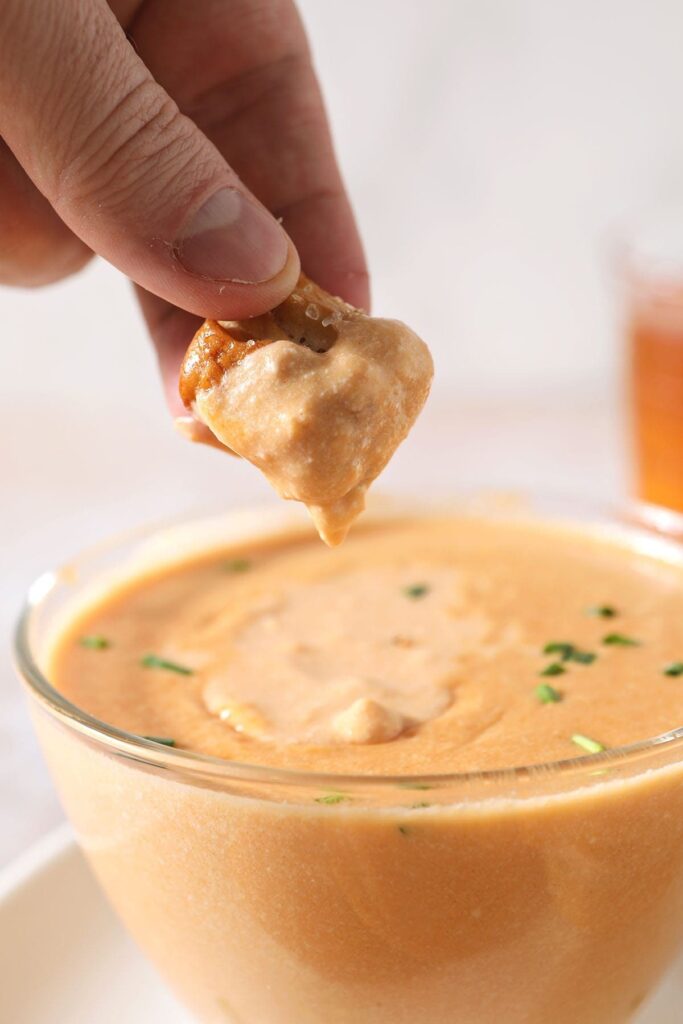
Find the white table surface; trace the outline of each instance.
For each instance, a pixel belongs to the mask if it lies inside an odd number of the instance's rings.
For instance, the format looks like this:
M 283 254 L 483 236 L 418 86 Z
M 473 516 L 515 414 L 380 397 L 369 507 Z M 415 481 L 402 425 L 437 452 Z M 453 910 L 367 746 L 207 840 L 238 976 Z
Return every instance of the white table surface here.
M 214 451 L 191 446 L 176 437 L 158 408 L 145 417 L 139 411 L 103 408 L 92 398 L 77 405 L 56 397 L 38 403 L 30 418 L 16 416 L 28 427 L 14 436 L 3 454 L 2 534 L 8 539 L 3 549 L 0 597 L 0 805 L 0 866 L 61 820 L 61 813 L 31 731 L 22 694 L 11 667 L 9 636 L 23 593 L 31 578 L 94 540 L 136 524 L 207 504 L 230 506 L 271 499 L 268 489 L 254 469 Z M 553 393 L 543 397 L 489 400 L 483 405 L 434 395 L 414 432 L 383 477 L 383 488 L 389 492 L 401 489 L 446 494 L 460 487 L 492 485 L 507 488 L 528 488 L 609 499 L 625 492 L 624 434 L 617 401 L 603 394 Z M 12 399 L 4 409 L 6 422 L 13 423 Z

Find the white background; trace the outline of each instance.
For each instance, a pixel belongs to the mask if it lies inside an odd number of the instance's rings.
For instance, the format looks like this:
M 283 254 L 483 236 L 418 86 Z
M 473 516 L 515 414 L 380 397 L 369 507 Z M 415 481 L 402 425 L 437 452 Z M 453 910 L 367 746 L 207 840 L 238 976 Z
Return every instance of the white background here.
M 375 311 L 405 319 L 430 342 L 437 362 L 437 386 L 425 418 L 388 473 L 388 485 L 450 487 L 484 481 L 616 494 L 624 488 L 623 432 L 618 416 L 620 346 L 612 250 L 615 228 L 635 211 L 683 190 L 683 5 L 669 0 L 301 0 L 341 156 L 373 269 Z M 268 495 L 250 468 L 183 444 L 170 433 L 141 322 L 125 280 L 101 262 L 68 282 L 34 293 L 0 288 L 2 379 L 0 608 L 3 648 L 22 590 L 34 573 L 107 532 L 211 499 L 230 504 Z M 34 746 L 7 656 L 0 665 L 0 856 L 4 860 L 56 820 L 58 812 Z

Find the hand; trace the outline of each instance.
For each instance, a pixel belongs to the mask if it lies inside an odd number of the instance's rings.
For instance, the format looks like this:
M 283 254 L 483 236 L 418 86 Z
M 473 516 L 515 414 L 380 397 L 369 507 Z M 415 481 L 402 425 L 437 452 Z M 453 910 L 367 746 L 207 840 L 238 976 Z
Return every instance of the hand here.
M 176 379 L 182 355 L 201 318 L 237 319 L 265 312 L 287 296 L 297 280 L 300 258 L 306 270 L 326 289 L 361 307 L 369 304 L 367 276 L 360 240 L 335 160 L 326 117 L 302 24 L 292 0 L 78 0 L 3 0 L 0 9 L 0 283 L 38 286 L 75 272 L 96 252 L 137 282 L 140 301 L 158 353 L 171 409 L 181 411 Z

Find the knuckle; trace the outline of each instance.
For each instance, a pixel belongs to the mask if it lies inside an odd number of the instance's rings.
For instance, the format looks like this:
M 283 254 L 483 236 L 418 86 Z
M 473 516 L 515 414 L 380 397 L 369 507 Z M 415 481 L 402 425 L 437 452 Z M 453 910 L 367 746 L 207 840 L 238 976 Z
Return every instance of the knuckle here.
M 312 68 L 308 56 L 297 52 L 288 52 L 275 59 L 271 58 L 257 63 L 236 74 L 231 74 L 227 68 L 218 83 L 194 93 L 186 99 L 184 106 L 190 116 L 208 130 L 219 124 L 236 120 L 254 108 L 265 106 L 283 94 L 304 94 L 299 85 L 302 77 Z
M 80 138 L 71 155 L 63 161 L 53 193 L 55 208 L 86 204 L 103 212 L 118 212 L 126 208 L 131 198 L 145 188 L 151 176 L 155 183 L 155 199 L 163 207 L 165 182 L 174 181 L 176 189 L 200 170 L 202 159 L 197 150 L 193 126 L 180 112 L 174 101 L 153 80 L 146 78 L 131 86 Z

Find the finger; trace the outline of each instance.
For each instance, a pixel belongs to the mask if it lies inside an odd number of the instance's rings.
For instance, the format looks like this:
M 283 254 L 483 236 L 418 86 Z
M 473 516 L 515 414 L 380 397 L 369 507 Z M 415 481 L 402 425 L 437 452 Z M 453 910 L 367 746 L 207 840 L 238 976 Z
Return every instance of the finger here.
M 0 40 L 0 132 L 33 181 L 79 238 L 147 289 L 189 311 L 215 317 L 245 317 L 264 311 L 283 299 L 293 289 L 299 269 L 297 253 L 276 220 L 251 195 L 209 140 L 177 107 L 136 54 L 104 0 L 65 0 L 50 5 L 36 0 L 3 0 Z
M 194 334 L 202 323 L 202 319 L 177 308 L 138 287 L 136 291 L 149 332 L 157 354 L 165 398 L 171 414 L 175 417 L 186 415 L 187 411 L 182 403 L 178 390 L 178 381 L 180 366 L 186 351 Z
M 0 138 L 0 283 L 17 286 L 39 286 L 58 280 L 81 269 L 92 255 L 91 251 L 79 240 L 59 218 L 45 198 L 34 186 L 4 142 Z
M 209 136 L 247 185 L 273 213 L 283 218 L 284 226 L 295 242 L 306 271 L 326 289 L 368 309 L 369 301 L 367 269 L 355 221 L 337 166 L 324 107 L 304 31 L 294 4 L 287 0 L 229 0 L 220 4 L 212 0 L 145 0 L 129 27 L 129 34 L 157 80 L 167 88 L 181 107 Z
M 186 413 L 176 417 L 174 421 L 174 425 L 178 433 L 186 440 L 216 448 L 222 452 L 226 452 L 233 455 L 238 455 L 231 449 L 222 443 L 210 429 L 204 424 L 195 419 L 192 415 Z
M 212 446 L 235 455 L 233 451 L 216 438 L 210 429 L 196 419 L 183 404 L 178 390 L 179 369 L 188 346 L 194 334 L 202 322 L 201 318 L 192 315 L 171 305 L 138 287 L 136 291 L 156 352 L 160 370 L 165 398 L 177 431 L 187 440 Z

